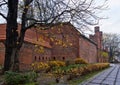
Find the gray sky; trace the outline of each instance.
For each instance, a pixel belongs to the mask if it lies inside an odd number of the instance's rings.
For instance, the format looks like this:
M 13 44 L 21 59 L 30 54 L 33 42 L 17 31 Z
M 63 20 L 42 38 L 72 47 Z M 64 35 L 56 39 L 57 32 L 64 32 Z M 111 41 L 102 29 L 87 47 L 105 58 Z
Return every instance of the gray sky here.
M 113 33 L 119 33 L 120 35 L 120 0 L 108 0 L 109 9 L 104 12 L 103 14 L 106 16 L 107 14 L 108 18 L 108 19 L 101 20 L 99 25 L 102 31 L 105 32 L 110 33 L 108 32 Z
M 120 0 L 108 0 L 108 6 L 109 6 L 108 10 L 103 11 L 102 15 L 103 13 L 103 17 L 104 15 L 106 17 L 107 15 L 108 19 L 104 19 L 100 21 L 99 26 L 100 26 L 100 30 L 106 33 L 120 33 Z M 0 16 L 0 23 L 4 23 L 5 22 Z

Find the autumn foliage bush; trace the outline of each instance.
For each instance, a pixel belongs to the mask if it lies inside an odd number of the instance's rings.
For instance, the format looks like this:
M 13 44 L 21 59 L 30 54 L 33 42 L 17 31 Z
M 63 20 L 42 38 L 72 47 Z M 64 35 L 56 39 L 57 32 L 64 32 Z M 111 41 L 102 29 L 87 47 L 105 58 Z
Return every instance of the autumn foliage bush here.
M 85 61 L 80 59 L 77 59 L 75 60 L 76 64 L 72 64 L 67 66 L 65 63 L 66 62 L 60 61 L 55 61 L 41 62 L 36 62 L 32 64 L 32 67 L 35 72 L 49 72 L 53 74 L 56 79 L 57 80 L 58 80 L 64 76 L 64 75 L 68 75 L 69 76 L 68 79 L 76 78 L 77 77 L 88 74 L 88 73 L 101 70 L 106 68 L 109 67 L 109 63 L 103 63 L 89 64 Z M 82 65 L 81 63 L 82 61 Z
M 82 58 L 77 58 L 74 60 L 75 64 L 88 64 L 88 62 Z
M 94 64 L 90 64 L 83 67 L 84 69 L 84 71 L 82 73 L 84 74 L 96 71 L 104 69 L 108 67 L 109 67 L 109 63 L 98 63 Z
M 36 71 L 37 72 L 46 72 L 51 70 L 56 67 L 60 67 L 65 66 L 65 62 L 61 61 L 49 61 L 47 62 L 38 62 L 32 63 L 32 70 Z
M 57 67 L 62 67 L 66 65 L 65 62 L 61 61 L 48 61 L 48 65 L 52 68 Z
M 71 68 L 67 68 L 67 66 L 65 70 L 65 68 L 60 68 L 55 70 L 54 73 L 60 75 L 60 74 L 63 75 L 70 75 L 70 77 L 74 78 L 75 77 L 87 74 L 88 73 L 100 70 L 104 69 L 108 67 L 109 67 L 109 63 L 99 63 L 95 64 L 88 64 L 84 65 L 86 64 L 82 65 L 79 64 L 79 67 L 78 64 L 75 68 L 75 66 Z
M 32 63 L 32 70 L 33 70 L 37 72 L 43 72 L 50 68 L 50 67 L 47 63 L 43 62 L 34 62 L 36 63 Z
M 61 61 L 55 61 L 41 62 L 36 62 L 32 64 L 32 66 L 33 70 L 37 72 L 37 71 L 40 72 L 50 72 L 56 76 L 56 80 L 57 79 L 65 75 L 69 75 L 70 77 L 70 79 L 84 75 L 88 74 L 88 73 L 101 70 L 106 68 L 109 67 L 109 63 L 103 63 L 89 64 L 85 61 L 84 60 L 79 58 L 80 59 L 77 59 L 75 60 L 76 64 L 73 64 L 66 66 L 65 62 Z M 82 61 L 82 65 L 81 63 Z

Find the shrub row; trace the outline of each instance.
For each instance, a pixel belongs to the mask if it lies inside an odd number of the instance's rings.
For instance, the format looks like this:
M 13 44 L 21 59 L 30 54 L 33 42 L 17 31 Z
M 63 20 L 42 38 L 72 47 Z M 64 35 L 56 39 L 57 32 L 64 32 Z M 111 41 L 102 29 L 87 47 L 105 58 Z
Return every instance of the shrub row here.
M 32 64 L 32 70 L 37 71 L 35 72 L 39 72 L 43 71 L 44 72 L 52 69 L 56 67 L 60 67 L 65 66 L 65 62 L 61 61 L 49 61 L 47 62 L 36 62 Z
M 37 72 L 46 71 L 59 67 L 67 66 L 72 65 L 67 63 L 69 63 L 67 60 L 66 62 L 60 61 L 48 61 L 46 62 L 36 62 L 32 63 L 32 70 L 36 71 Z M 88 64 L 88 62 L 84 60 L 85 59 L 79 57 L 79 58 L 74 59 L 76 60 L 72 60 L 72 64 L 83 64 Z
M 41 62 L 34 62 L 36 63 L 32 63 L 32 70 L 36 72 L 46 71 L 46 70 L 50 68 L 50 67 L 47 63 Z
M 95 64 L 90 64 L 77 66 L 73 68 L 65 69 L 60 68 L 55 70 L 56 71 L 53 71 L 54 74 L 61 75 L 69 75 L 73 77 L 84 75 L 88 73 L 100 70 L 104 69 L 108 67 L 109 67 L 109 63 L 99 63 Z
M 88 64 L 88 62 L 82 58 L 77 58 L 74 60 L 75 64 Z
M 58 67 L 62 67 L 66 65 L 65 62 L 61 61 L 49 61 L 47 62 L 48 64 L 51 68 Z

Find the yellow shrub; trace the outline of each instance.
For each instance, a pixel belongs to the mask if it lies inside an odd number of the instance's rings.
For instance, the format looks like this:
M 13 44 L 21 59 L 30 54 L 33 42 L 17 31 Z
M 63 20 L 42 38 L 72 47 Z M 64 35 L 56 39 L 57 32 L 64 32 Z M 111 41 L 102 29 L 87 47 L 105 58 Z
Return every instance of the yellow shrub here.
M 48 61 L 48 64 L 51 68 L 56 67 L 60 67 L 65 66 L 65 62 L 61 61 Z
M 84 75 L 91 72 L 101 70 L 106 68 L 109 67 L 109 63 L 98 63 L 96 64 L 90 64 L 83 66 L 82 66 L 78 68 L 72 68 L 70 72 L 69 70 L 70 73 L 69 74 L 76 76 Z
M 75 64 L 87 64 L 89 63 L 82 58 L 77 58 L 73 61 L 75 61 Z
M 34 62 L 36 63 L 32 63 L 32 69 L 35 71 L 47 71 L 45 70 L 49 69 L 49 65 L 47 63 L 41 62 Z
M 59 69 L 61 68 L 56 69 L 53 73 L 59 76 L 63 75 L 67 75 L 66 74 L 70 76 L 69 80 L 70 79 L 75 78 L 79 76 L 88 74 L 88 73 L 100 70 L 104 69 L 108 67 L 109 67 L 109 63 L 99 63 L 95 64 L 90 64 L 82 65 L 79 67 L 77 66 L 73 68 L 71 67 L 72 68 L 68 67 L 68 69 L 66 66 L 66 69 Z
M 101 52 L 101 56 L 105 58 L 109 58 L 107 57 L 109 56 L 107 52 Z

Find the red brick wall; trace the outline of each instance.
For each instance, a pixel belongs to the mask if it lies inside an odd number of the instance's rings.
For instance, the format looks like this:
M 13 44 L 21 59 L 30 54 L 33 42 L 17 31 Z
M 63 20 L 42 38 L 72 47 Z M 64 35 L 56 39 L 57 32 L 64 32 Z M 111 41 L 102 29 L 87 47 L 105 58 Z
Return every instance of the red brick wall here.
M 79 37 L 77 33 L 79 32 L 77 31 L 76 31 L 74 27 L 69 24 L 62 24 L 64 25 L 59 25 L 52 27 L 49 31 L 49 32 L 52 36 L 50 37 L 55 36 L 55 39 L 59 40 L 57 41 L 62 41 L 62 44 L 55 44 L 58 42 L 54 41 L 51 42 L 52 46 L 52 60 L 72 60 L 76 58 L 77 56 L 78 58 L 78 52 L 79 46 L 78 48 L 79 41 Z M 66 46 L 63 45 L 65 44 Z
M 55 60 L 72 60 L 78 57 L 81 57 L 88 61 L 89 63 L 93 63 L 97 62 L 97 45 L 92 41 L 87 38 L 82 36 L 72 25 L 68 24 L 61 24 L 63 25 L 59 25 L 52 27 L 53 28 L 48 31 L 50 33 L 58 39 L 61 40 L 63 40 L 63 44 L 66 39 L 69 45 L 69 43 L 73 45 L 65 47 L 64 47 L 60 45 L 58 45 L 54 42 L 56 41 L 52 42 L 52 59 Z
M 21 49 L 19 60 L 20 60 L 20 70 L 22 71 L 31 69 L 31 64 L 35 62 L 38 62 L 43 61 L 44 62 L 50 60 L 51 56 L 51 50 L 48 48 L 43 47 L 44 49 L 43 48 L 44 52 L 42 53 L 35 51 L 37 49 L 34 44 L 26 43 L 24 43 Z
M 1 24 L 0 27 L 0 41 L 1 41 L 5 40 L 6 36 L 5 33 L 6 35 L 6 28 L 5 30 L 6 26 L 7 25 Z
M 32 56 L 33 52 L 33 45 L 28 43 L 24 43 L 20 51 L 19 62 L 20 60 L 20 68 L 21 72 L 23 70 L 29 70 L 32 62 L 33 62 L 33 57 L 32 59 L 33 55 Z
M 44 48 L 43 51 L 45 52 L 38 52 L 34 51 L 33 56 L 33 62 L 45 62 L 51 60 L 51 49 L 48 48 Z M 37 49 L 36 47 L 34 50 Z
M 37 49 L 34 44 L 32 44 L 25 42 L 27 43 L 24 43 L 20 51 L 19 59 L 20 63 L 19 67 L 20 65 L 20 68 L 21 71 L 27 70 L 30 70 L 31 69 L 31 65 L 33 62 L 46 61 L 50 60 L 51 56 L 51 49 L 47 48 L 44 47 L 44 53 L 38 53 L 33 50 Z M 0 43 L 0 65 L 3 65 L 4 63 L 4 59 L 5 51 L 4 44 L 2 43 Z M 36 56 L 36 60 L 35 58 Z
M 103 58 L 100 53 L 100 52 L 104 50 L 102 46 L 102 38 L 103 34 L 102 36 L 102 30 L 101 32 L 99 26 L 97 26 L 93 29 L 95 30 L 95 34 L 94 35 L 90 35 L 90 39 L 92 39 L 97 45 L 98 51 L 97 49 L 98 54 L 97 52 L 98 56 L 98 62 L 102 62 L 108 60 L 108 59 Z
M 42 61 L 55 60 L 72 60 L 78 57 L 81 57 L 88 61 L 88 62 L 93 63 L 97 62 L 97 49 L 96 44 L 91 41 L 87 38 L 83 36 L 70 24 L 59 24 L 54 26 L 50 29 L 46 31 L 39 31 L 35 29 L 27 30 L 25 37 L 25 41 L 26 41 L 23 45 L 21 49 L 20 58 L 20 69 L 23 70 L 30 69 L 30 67 L 31 63 L 36 62 Z M 95 35 L 92 36 L 93 40 L 97 42 L 98 44 L 99 42 L 98 47 L 101 48 L 101 42 L 102 36 L 101 38 L 102 33 L 99 32 L 99 30 L 98 28 L 95 32 Z M 35 44 L 39 45 L 44 47 L 44 51 L 43 53 L 39 53 L 35 51 L 38 48 L 35 48 Z M 1 56 L 5 55 L 3 54 L 4 49 L 2 47 L 2 50 L 0 50 L 0 63 L 3 63 L 4 57 L 1 57 Z M 53 41 L 50 39 L 51 37 L 60 41 L 62 41 L 62 44 L 56 44 L 59 42 L 55 40 Z M 42 41 L 38 39 L 41 37 L 44 39 Z M 49 33 L 49 36 L 45 36 L 48 35 Z M 3 31 L 5 31 L 4 29 Z M 65 42 L 65 46 L 64 44 Z M 52 44 L 52 48 L 51 46 Z
M 91 35 L 89 36 L 91 40 L 93 40 L 97 45 L 98 49 L 102 49 L 102 32 L 100 30 L 99 26 L 96 26 L 94 29 L 95 34 L 93 35 Z
M 0 43 L 0 65 L 3 65 L 4 64 L 4 60 L 5 50 L 4 45 L 1 41 Z
M 79 39 L 79 57 L 82 57 L 83 58 L 90 63 L 94 63 L 97 62 L 97 46 L 89 40 L 84 38 L 81 36 Z
M 20 57 L 19 55 L 20 64 L 20 68 L 21 72 L 23 70 L 29 70 L 31 66 L 32 63 L 36 61 L 38 61 L 38 57 L 40 56 L 40 57 L 44 57 L 45 60 L 42 60 L 43 58 L 41 60 L 41 61 L 45 61 L 50 59 L 51 55 L 51 49 L 50 51 L 51 47 L 50 44 L 47 38 L 43 37 L 42 41 L 39 41 L 40 36 L 44 36 L 39 33 L 35 31 L 37 30 L 35 29 L 30 29 L 26 31 L 25 38 L 24 37 L 25 42 L 22 47 L 20 51 Z M 1 29 L 0 33 L 0 65 L 2 64 L 3 66 L 4 62 L 5 48 L 3 44 L 2 42 L 1 44 L 1 42 L 5 41 L 6 29 L 5 31 L 6 27 L 5 26 L 7 25 L 3 24 L 1 26 L 0 24 L 0 29 Z M 35 45 L 42 46 L 43 46 L 44 50 L 44 53 L 35 53 L 34 49 L 35 51 L 35 48 L 36 50 Z M 35 61 L 35 56 L 37 57 Z M 20 28 L 20 25 L 19 26 Z

